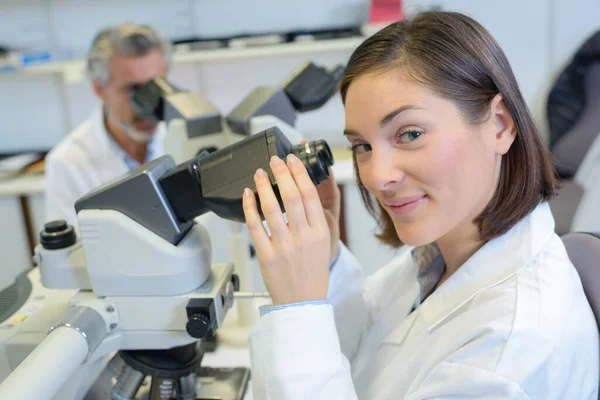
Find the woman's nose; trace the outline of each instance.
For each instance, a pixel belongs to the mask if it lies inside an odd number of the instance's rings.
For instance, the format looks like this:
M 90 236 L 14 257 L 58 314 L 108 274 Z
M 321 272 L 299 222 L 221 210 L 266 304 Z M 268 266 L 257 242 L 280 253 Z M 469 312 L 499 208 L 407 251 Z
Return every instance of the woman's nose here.
M 404 181 L 405 177 L 405 171 L 395 158 L 390 154 L 380 152 L 377 154 L 374 150 L 366 167 L 363 173 L 363 168 L 359 168 L 361 179 L 366 188 L 372 191 L 390 190 Z

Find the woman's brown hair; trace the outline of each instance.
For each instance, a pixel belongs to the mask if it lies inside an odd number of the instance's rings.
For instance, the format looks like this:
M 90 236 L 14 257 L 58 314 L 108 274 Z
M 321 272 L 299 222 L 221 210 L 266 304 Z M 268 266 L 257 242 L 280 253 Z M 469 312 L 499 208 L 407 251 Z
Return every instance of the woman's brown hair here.
M 468 123 L 475 124 L 481 123 L 488 117 L 491 101 L 499 92 L 515 123 L 516 138 L 508 152 L 503 156 L 500 177 L 496 193 L 485 209 L 474 221 L 478 226 L 480 239 L 486 241 L 503 234 L 531 212 L 538 204 L 551 198 L 556 193 L 556 178 L 549 152 L 537 130 L 506 56 L 489 32 L 473 19 L 462 14 L 453 12 L 426 12 L 418 15 L 413 20 L 404 20 L 391 24 L 364 41 L 352 54 L 340 83 L 340 91 L 344 104 L 350 84 L 357 78 L 366 74 L 398 68 L 417 83 L 424 85 L 439 95 L 455 103 Z M 390 217 L 361 183 L 357 164 L 354 158 L 354 166 L 361 195 L 369 212 L 377 219 L 382 232 L 378 236 L 382 242 L 396 247 L 401 245 Z

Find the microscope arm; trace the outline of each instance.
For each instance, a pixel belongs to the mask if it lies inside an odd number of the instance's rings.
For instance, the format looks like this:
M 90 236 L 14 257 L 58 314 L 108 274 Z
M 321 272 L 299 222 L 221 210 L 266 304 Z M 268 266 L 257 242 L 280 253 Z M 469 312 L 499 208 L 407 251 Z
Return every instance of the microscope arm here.
M 275 118 L 285 125 L 294 127 L 298 113 L 312 111 L 321 107 L 333 96 L 344 69 L 343 67 L 338 66 L 329 71 L 310 62 L 306 62 L 296 69 L 280 87 L 257 87 L 247 96 L 229 113 L 225 117 L 228 126 L 236 135 L 252 135 L 252 122 L 257 118 L 268 116 Z
M 77 331 L 61 326 L 45 338 L 21 364 L 5 379 L 0 387 L 0 399 L 16 399 L 20 398 L 45 400 L 52 399 L 69 378 L 80 368 L 88 353 L 88 345 L 84 338 Z
M 0 384 L 0 399 L 31 399 L 42 400 L 54 398 L 57 393 L 99 346 L 110 330 L 110 326 L 115 319 L 103 311 L 98 312 L 98 306 L 79 306 L 71 308 L 66 318 L 52 328 L 47 336 L 9 376 Z

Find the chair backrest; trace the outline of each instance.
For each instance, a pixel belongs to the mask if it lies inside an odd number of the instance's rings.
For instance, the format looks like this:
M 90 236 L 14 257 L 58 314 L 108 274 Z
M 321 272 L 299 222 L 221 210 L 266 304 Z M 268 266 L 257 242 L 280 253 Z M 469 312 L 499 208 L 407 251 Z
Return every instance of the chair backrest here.
M 573 124 L 552 147 L 552 153 L 556 168 L 560 176 L 574 176 L 592 144 L 598 135 L 600 123 L 600 113 L 597 112 L 600 106 L 600 55 L 599 60 L 589 66 L 581 87 L 577 90 L 585 92 L 583 107 L 573 121 Z M 566 109 L 558 107 L 551 112 L 555 115 L 560 114 Z M 558 95 L 564 94 L 558 91 Z M 571 99 L 568 95 L 566 100 Z
M 558 235 L 562 236 L 572 231 L 572 226 L 580 204 L 584 195 L 584 188 L 574 180 L 566 180 L 560 182 L 560 188 L 558 192 L 558 195 L 549 200 L 549 205 L 555 220 L 555 231 Z
M 569 257 L 580 275 L 584 291 L 597 321 L 600 327 L 600 234 L 574 232 L 562 236 Z

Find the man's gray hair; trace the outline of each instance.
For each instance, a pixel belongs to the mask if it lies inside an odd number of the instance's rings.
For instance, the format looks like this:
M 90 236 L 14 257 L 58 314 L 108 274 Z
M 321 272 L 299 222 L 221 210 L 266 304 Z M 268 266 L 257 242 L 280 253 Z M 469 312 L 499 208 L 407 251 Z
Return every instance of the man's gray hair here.
M 99 32 L 93 41 L 87 61 L 87 68 L 90 78 L 104 85 L 109 81 L 110 75 L 110 62 L 113 56 L 118 56 L 135 57 L 144 56 L 154 50 L 159 50 L 163 54 L 168 68 L 170 64 L 172 47 L 170 42 L 159 32 L 148 26 L 130 23 L 126 23 L 116 26 L 106 28 Z

